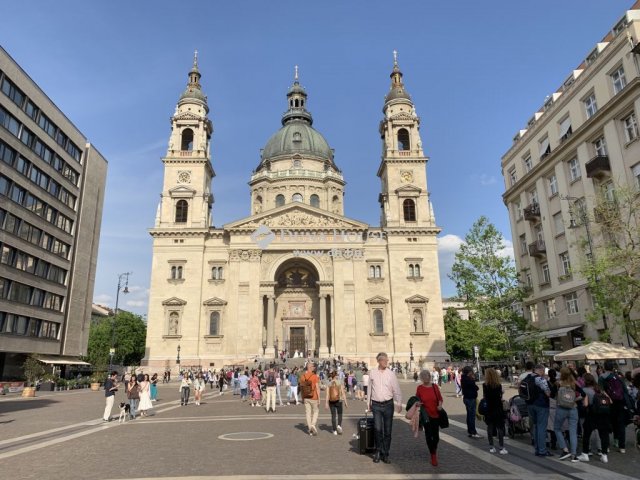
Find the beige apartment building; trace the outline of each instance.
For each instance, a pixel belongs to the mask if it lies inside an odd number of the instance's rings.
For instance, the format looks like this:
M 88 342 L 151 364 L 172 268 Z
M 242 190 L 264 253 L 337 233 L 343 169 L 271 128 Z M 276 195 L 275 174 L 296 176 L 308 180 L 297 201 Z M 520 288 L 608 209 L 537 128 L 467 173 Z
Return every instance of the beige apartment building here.
M 604 329 L 609 329 L 614 343 L 629 343 L 626 333 L 618 328 L 612 319 L 604 318 L 595 323 L 588 321 L 587 316 L 593 305 L 585 280 L 579 273 L 581 264 L 586 260 L 582 242 L 592 246 L 601 239 L 593 235 L 598 219 L 597 210 L 600 203 L 611 195 L 616 185 L 640 187 L 640 145 L 638 129 L 638 115 L 640 111 L 640 45 L 640 2 L 635 3 L 562 83 L 559 89 L 548 96 L 543 105 L 513 139 L 513 144 L 503 157 L 501 165 L 506 187 L 503 199 L 509 211 L 516 262 L 523 281 L 531 287 L 532 293 L 523 304 L 525 315 L 551 340 L 553 352 L 578 346 L 585 338 L 596 339 Z
M 363 168 L 362 175 L 377 174 L 381 181 L 379 197 L 381 226 L 372 226 L 345 216 L 344 199 L 346 182 L 326 139 L 315 128 L 307 103 L 307 93 L 296 76 L 287 94 L 281 128 L 267 141 L 255 170 L 248 175 L 250 199 L 246 217 L 222 226 L 214 226 L 214 172 L 210 155 L 213 127 L 196 59 L 174 114 L 167 153 L 164 159 L 164 182 L 154 227 L 149 231 L 154 240 L 145 364 L 155 369 L 183 367 L 219 368 L 224 365 L 245 364 L 260 357 L 274 358 L 276 351 L 325 358 L 338 355 L 371 363 L 379 351 L 387 351 L 394 361 L 409 361 L 411 353 L 430 362 L 446 360 L 436 237 L 439 231 L 428 196 L 425 156 L 419 134 L 420 119 L 404 86 L 399 66 L 395 62 L 378 132 L 371 133 L 381 139 L 381 160 Z
M 39 353 L 43 361 L 59 365 L 77 362 L 80 355 L 86 354 L 107 168 L 107 161 L 37 85 L 4 50 L 0 47 L 0 379 L 21 378 L 21 366 L 27 353 Z

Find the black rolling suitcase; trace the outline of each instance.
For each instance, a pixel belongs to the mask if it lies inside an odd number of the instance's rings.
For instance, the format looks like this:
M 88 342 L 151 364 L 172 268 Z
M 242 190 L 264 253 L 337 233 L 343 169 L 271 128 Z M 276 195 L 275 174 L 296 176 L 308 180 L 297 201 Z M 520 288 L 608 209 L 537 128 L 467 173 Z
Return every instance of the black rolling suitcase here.
M 375 450 L 374 418 L 366 416 L 358 420 L 358 445 L 359 453 L 362 455 L 369 451 Z

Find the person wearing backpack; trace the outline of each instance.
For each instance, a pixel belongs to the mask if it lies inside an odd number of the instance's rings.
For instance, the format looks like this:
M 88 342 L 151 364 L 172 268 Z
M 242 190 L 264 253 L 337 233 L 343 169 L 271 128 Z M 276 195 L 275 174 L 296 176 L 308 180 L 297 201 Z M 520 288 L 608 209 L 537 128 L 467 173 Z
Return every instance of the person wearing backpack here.
M 335 370 L 330 372 L 329 377 L 329 383 L 326 389 L 325 409 L 330 409 L 333 435 L 340 435 L 343 433 L 341 425 L 342 423 L 343 407 L 348 408 L 344 385 L 337 378 L 337 373 Z
M 265 409 L 267 414 L 271 408 L 275 414 L 276 410 L 276 391 L 277 383 L 276 374 L 272 366 L 266 373 L 265 377 L 266 387 L 266 402 Z
M 585 385 L 583 389 L 586 397 L 586 415 L 583 427 L 583 454 L 578 458 L 582 461 L 587 461 L 590 454 L 590 441 L 592 433 L 597 430 L 600 441 L 600 448 L 598 452 L 600 456 L 600 460 L 604 463 L 608 462 L 609 441 L 610 425 L 609 421 L 611 400 L 605 392 L 603 392 L 596 382 L 595 377 L 589 373 L 585 373 L 583 377 Z
M 623 380 L 618 374 L 614 372 L 615 366 L 615 361 L 611 360 L 606 360 L 604 366 L 604 372 L 600 377 L 598 382 L 601 389 L 608 395 L 612 402 L 610 410 L 610 420 L 612 427 L 614 442 L 614 446 L 619 448 L 620 453 L 626 453 L 626 427 L 630 412 L 628 411 L 627 402 L 628 393 Z
M 554 424 L 554 429 L 559 447 L 562 449 L 560 460 L 571 458 L 572 464 L 581 461 L 577 456 L 577 434 L 578 418 L 577 401 L 585 402 L 584 398 L 585 396 L 584 391 L 576 385 L 574 376 L 569 368 L 563 367 L 560 371 L 560 379 L 556 396 L 556 410 Z M 562 429 L 563 423 L 568 419 L 570 450 L 566 444 Z
M 461 386 L 463 398 L 463 402 L 466 408 L 466 423 L 469 437 L 477 439 L 482 437 L 477 432 L 475 423 L 476 415 L 476 406 L 479 387 L 477 386 L 475 376 L 471 367 L 466 365 L 463 369 L 461 379 Z M 435 377 L 437 370 L 434 366 L 434 373 L 432 374 L 433 384 L 437 383 Z
M 541 363 L 534 367 L 533 373 L 524 378 L 523 382 L 530 386 L 530 399 L 526 400 L 530 417 L 533 425 L 532 430 L 535 452 L 535 456 L 546 457 L 550 457 L 554 455 L 548 451 L 546 445 L 546 432 L 549 415 L 550 404 L 549 399 L 551 392 L 549 385 L 544 376 L 545 368 Z
M 319 401 L 320 395 L 319 382 L 319 378 L 315 371 L 315 364 L 310 361 L 307 364 L 307 369 L 305 373 L 301 375 L 299 383 L 301 394 L 305 408 L 306 419 L 310 436 L 317 436 L 317 426 L 316 428 L 319 412 Z

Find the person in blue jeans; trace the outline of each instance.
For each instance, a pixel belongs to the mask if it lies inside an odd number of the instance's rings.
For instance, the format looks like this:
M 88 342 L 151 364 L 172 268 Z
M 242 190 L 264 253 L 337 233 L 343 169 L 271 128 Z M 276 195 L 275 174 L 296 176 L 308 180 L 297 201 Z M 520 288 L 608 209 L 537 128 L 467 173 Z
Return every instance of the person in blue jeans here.
M 534 441 L 535 455 L 543 457 L 552 456 L 554 455 L 547 450 L 546 443 L 546 432 L 549 415 L 549 399 L 551 392 L 548 383 L 544 377 L 544 366 L 539 364 L 534 367 L 533 375 L 535 380 L 535 388 L 533 402 L 528 404 L 528 410 L 533 426 L 532 432 Z
M 558 404 L 556 411 L 554 423 L 554 429 L 558 445 L 563 450 L 559 460 L 564 460 L 570 458 L 573 463 L 579 462 L 580 458 L 577 455 L 577 432 L 578 418 L 577 401 L 584 402 L 584 391 L 576 385 L 575 380 L 569 368 L 563 367 L 560 371 L 559 391 L 556 397 Z M 568 420 L 570 448 L 567 448 L 566 442 L 562 431 L 562 427 L 565 420 Z M 561 404 L 565 401 L 560 395 L 565 391 L 568 395 L 570 389 L 573 402 L 571 406 Z M 588 455 L 581 457 L 585 461 L 589 461 Z
M 468 434 L 469 437 L 474 438 L 482 438 L 477 432 L 475 424 L 476 414 L 476 406 L 479 387 L 476 384 L 475 376 L 471 367 L 466 365 L 463 369 L 461 379 L 461 387 L 463 398 L 463 402 L 466 408 L 466 419 Z

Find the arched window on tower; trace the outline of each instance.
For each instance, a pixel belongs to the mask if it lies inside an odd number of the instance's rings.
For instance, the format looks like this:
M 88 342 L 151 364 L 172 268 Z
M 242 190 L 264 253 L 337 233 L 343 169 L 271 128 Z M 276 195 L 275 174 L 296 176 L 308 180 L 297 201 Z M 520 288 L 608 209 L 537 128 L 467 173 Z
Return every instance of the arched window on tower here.
M 217 336 L 220 335 L 220 313 L 217 311 L 213 311 L 210 315 L 209 335 L 213 336 Z
M 279 207 L 284 205 L 285 203 L 285 199 L 284 195 L 280 194 L 278 194 L 275 198 L 275 203 L 276 207 Z
M 413 264 L 409 264 L 408 269 L 408 277 L 414 277 L 414 266 Z
M 176 203 L 175 218 L 175 223 L 186 223 L 188 216 L 188 202 L 185 200 L 180 200 Z
M 402 128 L 403 129 L 398 130 L 397 138 L 398 142 L 398 150 L 403 151 L 410 150 L 410 140 L 409 133 L 406 129 Z
M 383 315 L 382 310 L 378 309 L 373 310 L 373 314 L 374 332 L 377 333 L 384 333 L 384 326 Z
M 405 199 L 403 203 L 403 207 L 404 221 L 411 222 L 416 222 L 416 213 L 415 204 L 414 200 L 410 199 Z
M 340 201 L 338 196 L 336 195 L 334 195 L 332 199 L 332 211 L 335 213 L 340 213 Z
M 294 193 L 296 194 L 293 194 L 292 199 L 293 202 L 303 202 L 303 198 L 302 194 L 298 193 Z
M 417 264 L 414 267 L 414 276 L 417 277 L 421 277 L 420 266 L 421 265 Z
M 193 151 L 193 144 L 194 134 L 192 129 L 188 128 L 183 130 L 181 138 L 181 151 Z
M 310 205 L 313 207 L 319 208 L 320 207 L 319 196 L 315 194 L 314 194 L 310 196 Z
M 299 107 L 299 101 L 300 100 L 296 99 L 295 98 L 294 105 L 296 108 Z

